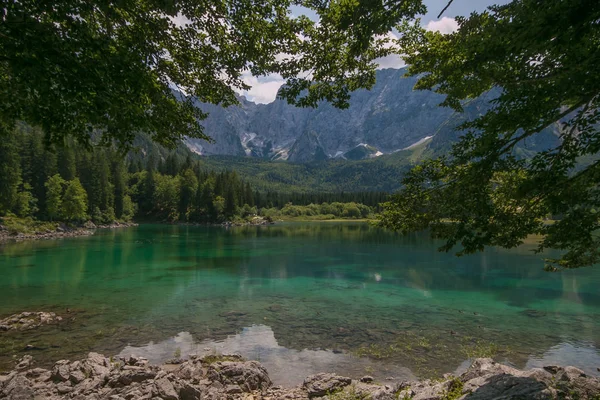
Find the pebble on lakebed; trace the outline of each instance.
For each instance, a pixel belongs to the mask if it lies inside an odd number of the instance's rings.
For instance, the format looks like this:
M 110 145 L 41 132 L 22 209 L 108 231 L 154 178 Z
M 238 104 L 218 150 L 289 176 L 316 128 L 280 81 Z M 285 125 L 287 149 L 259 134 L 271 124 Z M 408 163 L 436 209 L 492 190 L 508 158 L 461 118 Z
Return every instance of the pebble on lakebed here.
M 403 399 L 426 400 L 447 399 L 451 393 L 453 399 L 525 398 L 530 399 L 597 399 L 600 392 L 600 383 L 598 379 L 586 376 L 581 370 L 573 367 L 547 367 L 523 371 L 497 363 L 490 359 L 476 359 L 468 370 L 458 377 L 447 376 L 441 381 L 404 382 L 385 385 L 372 383 L 368 377 L 359 381 L 329 373 L 316 374 L 306 378 L 302 385 L 291 388 L 273 387 L 266 369 L 257 361 L 247 361 L 236 355 L 197 357 L 193 356 L 173 369 L 150 365 L 146 359 L 139 357 L 110 359 L 96 353 L 89 353 L 86 359 L 72 362 L 65 360 L 58 361 L 50 370 L 34 368 L 33 357 L 24 356 L 8 375 L 0 375 L 0 398 L 17 399 L 42 398 L 52 400 L 71 398 L 100 399 L 115 399 L 218 400 L 272 400 L 279 399 L 300 400 L 320 398 L 390 400 Z

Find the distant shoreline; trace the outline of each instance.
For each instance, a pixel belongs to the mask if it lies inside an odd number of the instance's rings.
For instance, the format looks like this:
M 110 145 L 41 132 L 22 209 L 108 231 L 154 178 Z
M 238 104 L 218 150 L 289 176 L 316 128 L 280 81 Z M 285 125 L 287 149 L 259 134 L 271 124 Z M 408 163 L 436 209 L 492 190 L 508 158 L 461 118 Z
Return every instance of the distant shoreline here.
M 302 216 L 304 217 L 286 217 L 282 218 L 280 217 L 275 221 L 288 222 L 370 222 L 377 220 L 373 218 L 362 218 L 358 219 L 346 218 L 322 219 L 318 218 L 313 218 Z
M 97 229 L 113 229 L 130 227 L 134 226 L 138 226 L 138 224 L 134 222 L 114 222 L 110 224 L 97 225 L 93 224 L 77 227 L 68 226 L 64 224 L 57 224 L 55 229 L 53 230 L 46 228 L 40 231 L 28 232 L 19 232 L 15 233 L 0 224 L 0 243 L 15 242 L 19 242 L 29 240 L 41 240 L 88 236 L 93 235 Z
M 279 218 L 271 222 L 264 219 L 256 222 L 249 221 L 245 222 L 232 221 L 228 221 L 221 223 L 185 223 L 186 222 L 174 223 L 155 221 L 129 222 L 114 222 L 110 224 L 106 224 L 96 225 L 90 222 L 80 226 L 70 226 L 63 223 L 49 223 L 44 225 L 38 230 L 34 227 L 29 229 L 34 231 L 17 232 L 13 231 L 0 223 L 0 243 L 17 242 L 32 240 L 45 240 L 89 236 L 93 235 L 97 229 L 114 229 L 138 226 L 141 224 L 160 224 L 190 226 L 218 226 L 227 228 L 231 227 L 252 226 L 267 226 L 274 225 L 278 222 L 312 222 L 335 223 L 368 223 L 376 220 L 369 218 L 352 219 L 346 218 L 325 219 L 304 217 L 293 217 Z

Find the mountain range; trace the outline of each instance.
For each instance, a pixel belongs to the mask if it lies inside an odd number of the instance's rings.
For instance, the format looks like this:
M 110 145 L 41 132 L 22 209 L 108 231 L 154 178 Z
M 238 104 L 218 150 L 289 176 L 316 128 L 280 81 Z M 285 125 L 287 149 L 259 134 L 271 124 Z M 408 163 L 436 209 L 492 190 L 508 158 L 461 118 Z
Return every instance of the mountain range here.
M 214 139 L 214 143 L 189 138 L 185 144 L 194 152 L 201 155 L 220 155 L 252 157 L 267 160 L 285 160 L 296 163 L 307 163 L 335 159 L 359 160 L 377 157 L 408 149 L 423 143 L 436 152 L 445 152 L 460 135 L 454 128 L 466 118 L 473 118 L 489 109 L 491 101 L 500 91 L 493 91 L 466 104 L 464 113 L 455 113 L 452 109 L 438 106 L 445 98 L 434 92 L 412 90 L 418 78 L 406 76 L 406 69 L 385 69 L 377 71 L 377 82 L 371 90 L 359 90 L 353 93 L 348 109 L 341 110 L 324 101 L 315 108 L 298 108 L 278 99 L 269 104 L 255 104 L 241 97 L 239 105 L 226 108 L 208 104 L 197 104 L 210 115 L 202 123 L 207 134 Z M 551 130 L 521 145 L 525 152 L 541 150 L 556 145 L 557 137 Z
M 480 116 L 492 107 L 491 101 L 501 93 L 499 89 L 494 89 L 477 98 L 464 102 L 464 112 L 459 113 L 439 105 L 445 98 L 434 92 L 412 90 L 418 78 L 406 76 L 406 69 L 387 69 L 378 71 L 376 85 L 370 90 L 360 90 L 352 93 L 349 109 L 340 110 L 325 102 L 314 108 L 297 108 L 280 99 L 268 104 L 255 104 L 241 97 L 239 105 L 226 108 L 208 104 L 197 104 L 210 115 L 202 123 L 207 134 L 214 138 L 214 143 L 193 139 L 186 139 L 187 150 L 197 154 L 208 169 L 234 170 L 260 191 L 298 192 L 321 192 L 396 191 L 401 185 L 402 177 L 410 168 L 424 159 L 434 157 L 448 152 L 462 134 L 454 128 L 463 122 Z M 553 148 L 559 143 L 558 126 L 555 125 L 517 144 L 514 151 L 517 157 L 528 158 L 537 152 Z

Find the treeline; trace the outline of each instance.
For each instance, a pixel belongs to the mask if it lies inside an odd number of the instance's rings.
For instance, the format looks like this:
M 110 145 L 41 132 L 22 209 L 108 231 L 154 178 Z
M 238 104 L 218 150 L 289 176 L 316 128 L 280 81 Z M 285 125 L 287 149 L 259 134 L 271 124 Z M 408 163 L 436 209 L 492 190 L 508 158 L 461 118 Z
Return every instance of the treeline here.
M 368 192 L 314 193 L 290 193 L 272 192 L 271 191 L 258 195 L 257 204 L 262 208 L 276 208 L 281 209 L 290 203 L 299 206 L 306 206 L 312 204 L 335 203 L 359 203 L 372 208 L 376 211 L 380 211 L 380 204 L 388 200 L 390 193 L 382 192 Z
M 108 147 L 89 148 L 69 142 L 60 145 L 45 143 L 43 133 L 37 129 L 21 124 L 12 132 L 2 135 L 0 142 L 0 216 L 12 213 L 20 217 L 31 217 L 43 220 L 56 220 L 78 222 L 90 219 L 98 223 L 107 223 L 116 220 L 130 220 L 135 212 L 135 207 L 129 195 L 127 186 L 128 176 L 124 159 L 116 150 Z
M 211 223 L 263 215 L 311 216 L 320 214 L 336 217 L 358 218 L 370 215 L 387 196 L 383 193 L 354 193 L 320 194 L 261 192 L 255 190 L 234 171 L 209 171 L 186 149 L 181 147 L 174 151 L 166 151 L 148 140 L 142 140 L 137 151 L 130 152 L 125 156 L 114 148 L 105 146 L 84 146 L 71 142 L 60 145 L 45 143 L 42 132 L 21 124 L 12 134 L 4 136 L 0 142 L 0 216 L 12 213 L 20 217 L 31 217 L 39 220 L 81 222 L 88 220 L 101 224 L 110 223 L 116 220 L 127 221 L 135 217 L 140 220 L 198 222 Z
M 120 220 L 130 220 L 135 216 L 152 220 L 210 222 L 222 221 L 234 218 L 246 209 L 252 211 L 254 194 L 249 184 L 241 181 L 235 172 L 206 172 L 188 155 L 186 162 L 180 163 L 176 152 L 172 152 L 164 159 L 155 148 L 142 165 L 136 157 L 126 157 L 111 146 L 97 146 L 87 147 L 70 142 L 60 146 L 44 143 L 43 134 L 38 130 L 22 125 L 0 143 L 0 215 L 12 213 L 20 217 L 32 217 L 42 220 L 60 220 L 78 223 L 90 219 L 94 222 L 102 224 Z
M 360 203 L 350 202 L 342 203 L 340 202 L 326 203 L 317 204 L 313 203 L 306 205 L 296 205 L 289 203 L 281 208 L 265 208 L 261 209 L 261 215 L 272 219 L 279 218 L 288 218 L 286 217 L 305 219 L 320 219 L 324 220 L 342 218 L 358 219 L 371 217 L 374 212 L 373 208 Z

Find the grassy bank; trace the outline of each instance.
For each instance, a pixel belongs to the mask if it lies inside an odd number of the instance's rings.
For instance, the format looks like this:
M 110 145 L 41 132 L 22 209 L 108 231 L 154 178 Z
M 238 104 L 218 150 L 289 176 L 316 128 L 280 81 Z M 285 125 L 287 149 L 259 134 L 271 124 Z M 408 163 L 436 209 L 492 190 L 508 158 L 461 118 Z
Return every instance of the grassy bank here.
M 4 217 L 0 217 L 0 225 L 4 228 L 0 230 L 12 235 L 23 234 L 30 235 L 56 231 L 59 225 L 58 222 L 41 221 L 33 219 L 32 217 L 21 218 L 14 216 L 6 216 Z

